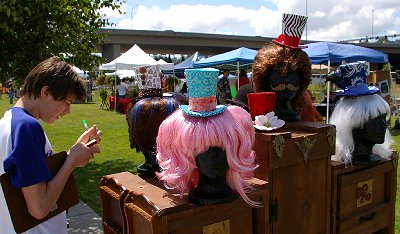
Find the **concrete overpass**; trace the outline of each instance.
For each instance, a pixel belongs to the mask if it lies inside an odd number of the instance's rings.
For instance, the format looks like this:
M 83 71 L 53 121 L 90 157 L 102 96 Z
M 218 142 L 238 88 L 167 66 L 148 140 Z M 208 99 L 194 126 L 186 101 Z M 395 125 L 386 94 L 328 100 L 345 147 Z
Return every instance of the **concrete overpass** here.
M 140 30 L 102 29 L 98 31 L 108 35 L 103 44 L 99 45 L 97 49 L 109 61 L 119 56 L 120 54 L 125 52 L 135 44 L 138 44 L 146 53 L 153 54 L 183 54 L 190 55 L 197 51 L 207 55 L 213 55 L 229 51 L 241 47 L 245 47 L 257 50 L 261 48 L 264 43 L 268 42 L 276 38 L 272 38 L 257 36 L 241 36 L 199 33 L 175 32 L 170 30 L 162 31 Z M 400 70 L 400 44 L 357 43 L 357 45 L 374 49 L 381 51 L 389 55 L 389 60 L 396 70 Z

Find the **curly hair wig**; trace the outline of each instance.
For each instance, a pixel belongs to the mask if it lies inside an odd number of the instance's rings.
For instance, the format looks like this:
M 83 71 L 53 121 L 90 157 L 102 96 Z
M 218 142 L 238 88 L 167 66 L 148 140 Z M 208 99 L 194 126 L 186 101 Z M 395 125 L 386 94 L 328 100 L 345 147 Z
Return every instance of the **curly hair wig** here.
M 286 75 L 289 70 L 298 71 L 300 75 L 300 80 L 299 89 L 295 97 L 291 100 L 291 104 L 294 110 L 298 112 L 301 112 L 305 106 L 304 93 L 311 81 L 311 63 L 307 54 L 300 49 L 295 49 L 286 47 L 272 42 L 267 44 L 266 44 L 258 51 L 253 64 L 253 77 L 255 89 L 255 92 L 260 92 L 273 91 L 268 89 L 269 77 L 268 79 L 269 73 L 272 69 L 282 75 Z

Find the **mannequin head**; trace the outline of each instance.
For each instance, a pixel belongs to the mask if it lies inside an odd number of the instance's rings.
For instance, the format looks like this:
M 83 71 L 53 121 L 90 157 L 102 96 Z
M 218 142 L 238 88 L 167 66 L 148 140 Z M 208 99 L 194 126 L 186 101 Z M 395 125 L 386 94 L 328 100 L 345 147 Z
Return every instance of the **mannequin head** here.
M 157 139 L 157 159 L 162 171 L 156 174 L 160 180 L 165 181 L 166 187 L 181 190 L 181 195 L 197 188 L 203 179 L 216 179 L 222 175 L 224 181 L 230 188 L 241 196 L 250 205 L 257 206 L 258 204 L 250 199 L 246 194 L 250 189 L 249 184 L 244 180 L 252 178 L 256 167 L 254 164 L 255 154 L 252 148 L 255 138 L 255 134 L 252 121 L 250 115 L 243 109 L 237 106 L 228 106 L 225 111 L 216 115 L 205 117 L 190 116 L 184 113 L 179 109 L 162 122 L 159 129 Z M 217 174 L 211 173 L 215 169 L 219 168 Z M 225 156 L 227 168 L 225 170 Z M 209 166 L 210 170 L 203 170 Z
M 154 173 L 160 169 L 156 160 L 156 149 L 155 144 L 159 126 L 165 118 L 178 108 L 179 104 L 186 104 L 172 97 L 154 97 L 152 98 L 145 98 L 141 99 L 135 103 L 132 103 L 127 112 L 126 117 L 128 128 L 130 144 L 131 148 L 136 148 L 137 152 L 141 151 L 145 158 L 145 162 L 137 167 L 138 174 L 154 176 Z
M 255 92 L 276 92 L 276 100 L 275 111 L 279 118 L 290 121 L 291 120 L 279 114 L 288 112 L 295 116 L 292 112 L 297 112 L 298 116 L 294 118 L 298 120 L 300 119 L 300 113 L 303 109 L 305 105 L 304 96 L 303 94 L 307 88 L 311 80 L 311 63 L 307 54 L 302 50 L 283 46 L 275 43 L 269 43 L 259 50 L 255 58 L 253 65 L 253 75 Z
M 208 150 L 198 155 L 197 156 L 195 160 L 197 166 L 200 173 L 210 178 L 217 178 L 221 176 L 225 176 L 229 166 L 227 162 L 226 152 L 220 147 L 210 147 Z
M 364 157 L 364 161 L 373 160 L 373 153 L 377 154 L 381 157 L 385 158 L 389 158 L 392 152 L 390 148 L 391 144 L 391 138 L 385 122 L 389 120 L 390 114 L 390 109 L 388 104 L 382 97 L 377 94 L 369 95 L 355 97 L 343 97 L 336 105 L 331 117 L 330 123 L 336 125 L 336 153 L 333 157 L 333 159 L 345 162 L 347 165 L 359 159 L 360 156 Z

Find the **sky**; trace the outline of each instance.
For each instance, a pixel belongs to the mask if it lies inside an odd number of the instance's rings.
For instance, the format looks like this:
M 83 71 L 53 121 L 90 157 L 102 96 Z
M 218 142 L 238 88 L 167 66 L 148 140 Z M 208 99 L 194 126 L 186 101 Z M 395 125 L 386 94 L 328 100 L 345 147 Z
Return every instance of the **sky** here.
M 308 16 L 307 25 L 302 35 L 302 40 L 332 41 L 334 42 L 346 40 L 397 34 L 397 38 L 388 36 L 389 40 L 400 39 L 400 0 L 275 0 L 204 0 L 200 1 L 196 0 L 185 1 L 177 0 L 172 1 L 166 0 L 127 0 L 122 7 L 123 14 L 107 9 L 103 9 L 102 14 L 116 25 L 108 28 L 144 30 L 172 30 L 176 32 L 188 32 L 251 36 L 259 36 L 276 38 L 282 33 L 282 13 L 288 13 Z

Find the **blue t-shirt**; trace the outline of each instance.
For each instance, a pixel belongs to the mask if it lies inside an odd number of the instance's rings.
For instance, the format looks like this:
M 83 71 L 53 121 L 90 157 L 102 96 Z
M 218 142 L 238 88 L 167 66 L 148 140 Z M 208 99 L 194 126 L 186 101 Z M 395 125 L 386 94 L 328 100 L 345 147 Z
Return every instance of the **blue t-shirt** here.
M 46 157 L 52 155 L 52 151 L 51 146 L 38 120 L 25 110 L 21 108 L 14 107 L 5 112 L 4 117 L 0 119 L 0 175 L 6 172 L 10 172 L 11 182 L 14 187 L 24 187 L 51 180 L 52 176 L 45 162 Z M 63 212 L 28 230 L 23 234 L 51 234 L 55 233 L 60 234 L 67 234 L 66 221 L 66 213 Z M 0 187 L 0 233 L 15 233 L 12 223 L 7 205 L 1 186 Z
M 4 172 L 10 172 L 11 178 L 11 182 L 14 187 L 24 187 L 39 183 L 44 181 L 48 181 L 52 179 L 52 176 L 45 162 L 46 154 L 45 150 L 46 142 L 46 138 L 43 130 L 38 120 L 33 117 L 25 110 L 21 108 L 11 108 L 12 119 L 11 120 L 11 129 L 12 149 L 9 155 L 4 160 Z

